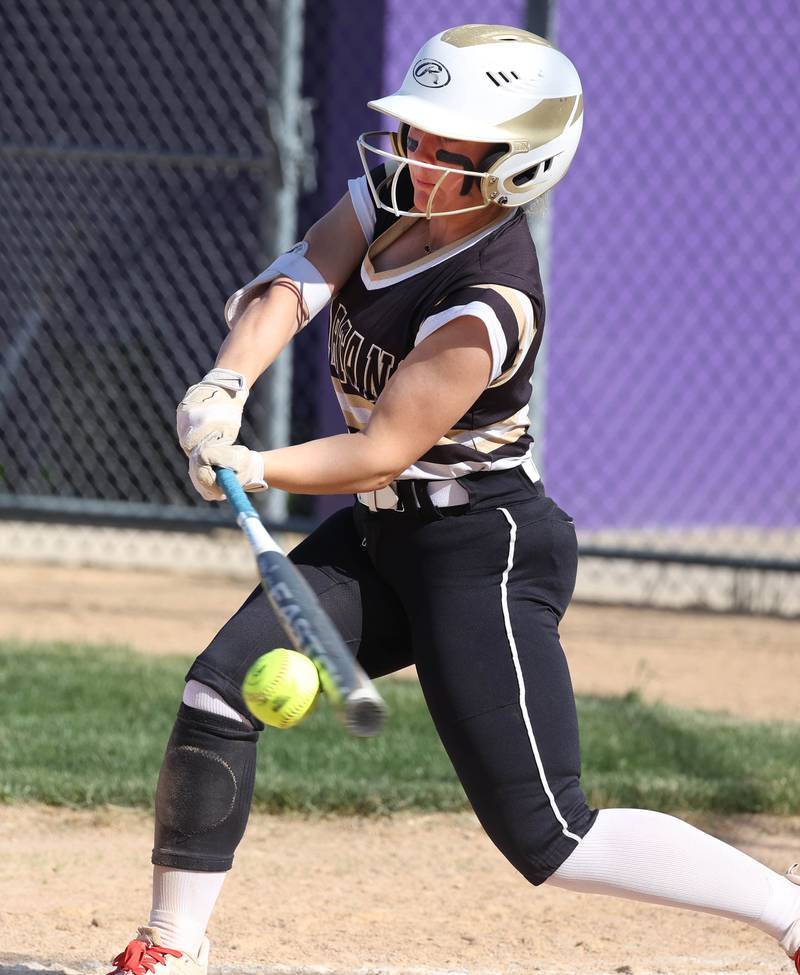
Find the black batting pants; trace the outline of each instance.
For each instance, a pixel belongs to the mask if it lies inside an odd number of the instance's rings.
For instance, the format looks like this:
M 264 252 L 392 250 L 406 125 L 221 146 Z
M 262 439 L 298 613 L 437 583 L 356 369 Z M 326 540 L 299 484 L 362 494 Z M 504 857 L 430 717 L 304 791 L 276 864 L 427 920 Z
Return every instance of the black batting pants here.
M 471 502 L 458 508 L 370 512 L 361 503 L 333 515 L 290 554 L 370 676 L 381 676 L 413 663 L 437 730 L 479 820 L 502 853 L 531 883 L 542 883 L 560 866 L 591 826 L 597 813 L 588 807 L 581 788 L 577 717 L 568 669 L 557 628 L 573 592 L 578 550 L 572 520 L 519 469 L 462 478 Z M 256 589 L 200 656 L 186 676 L 215 688 L 235 709 L 247 714 L 240 683 L 257 656 L 286 641 L 262 592 Z

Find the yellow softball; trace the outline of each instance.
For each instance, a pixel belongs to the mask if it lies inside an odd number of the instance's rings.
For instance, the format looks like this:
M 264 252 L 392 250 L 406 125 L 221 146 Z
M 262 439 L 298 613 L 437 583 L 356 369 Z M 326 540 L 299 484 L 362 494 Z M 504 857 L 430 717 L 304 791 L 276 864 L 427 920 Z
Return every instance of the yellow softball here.
M 288 728 L 300 722 L 313 708 L 320 691 L 319 675 L 315 665 L 306 655 L 290 649 L 278 648 L 260 656 L 247 672 L 242 687 L 243 697 L 251 713 L 266 724 L 278 728 Z

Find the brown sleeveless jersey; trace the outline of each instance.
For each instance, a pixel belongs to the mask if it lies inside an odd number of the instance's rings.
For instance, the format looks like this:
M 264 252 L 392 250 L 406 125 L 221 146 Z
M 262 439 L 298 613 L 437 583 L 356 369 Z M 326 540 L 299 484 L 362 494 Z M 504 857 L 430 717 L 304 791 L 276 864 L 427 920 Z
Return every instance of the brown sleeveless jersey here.
M 413 348 L 444 324 L 464 314 L 480 318 L 487 327 L 494 362 L 490 383 L 468 412 L 428 452 L 402 474 L 403 478 L 446 479 L 476 471 L 513 467 L 529 459 L 531 439 L 528 429 L 532 371 L 544 324 L 544 302 L 535 248 L 522 211 L 504 211 L 496 222 L 413 263 L 377 273 L 372 265 L 372 257 L 404 232 L 415 217 L 397 217 L 375 207 L 364 178 L 350 181 L 351 199 L 369 245 L 364 261 L 331 301 L 328 346 L 332 382 L 349 431 L 362 431 L 387 380 Z M 406 173 L 398 188 L 398 209 L 411 209 L 414 192 Z M 386 174 L 383 166 L 374 173 L 379 190 Z

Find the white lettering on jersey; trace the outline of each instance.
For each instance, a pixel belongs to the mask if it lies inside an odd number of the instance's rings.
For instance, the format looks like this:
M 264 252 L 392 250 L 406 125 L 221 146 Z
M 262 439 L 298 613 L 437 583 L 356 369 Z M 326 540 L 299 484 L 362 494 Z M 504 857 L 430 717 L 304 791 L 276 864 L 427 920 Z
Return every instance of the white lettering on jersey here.
M 329 336 L 329 350 L 330 364 L 338 379 L 358 389 L 356 366 L 358 355 L 364 340 L 363 336 L 354 329 L 344 306 L 341 302 L 337 302 L 334 314 L 331 321 Z
M 377 399 L 396 366 L 396 356 L 372 342 L 364 360 L 361 354 L 365 338 L 354 329 L 346 309 L 341 301 L 337 301 L 333 310 L 329 332 L 329 361 L 333 372 L 340 382 L 349 386 L 365 398 L 372 401 Z
M 364 371 L 364 383 L 363 387 L 365 398 L 372 400 L 376 400 L 394 370 L 395 364 L 395 356 L 376 345 L 372 344 L 367 355 Z

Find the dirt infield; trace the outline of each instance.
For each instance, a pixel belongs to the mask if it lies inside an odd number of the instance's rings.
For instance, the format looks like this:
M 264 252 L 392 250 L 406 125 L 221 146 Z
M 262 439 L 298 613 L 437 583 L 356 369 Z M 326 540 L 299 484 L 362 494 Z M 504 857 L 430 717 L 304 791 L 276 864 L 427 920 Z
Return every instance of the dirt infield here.
M 615 973 L 697 975 L 702 972 L 777 973 L 790 970 L 784 955 L 763 935 L 733 922 L 629 902 L 529 887 L 495 851 L 471 815 L 398 816 L 378 821 L 255 816 L 225 887 L 209 932 L 214 944 L 213 962 L 219 966 L 291 971 L 327 965 L 336 971 L 412 973 L 454 971 L 474 973 Z M 149 909 L 148 859 L 151 842 L 150 818 L 136 811 L 106 810 L 91 814 L 36 808 L 0 807 L 0 887 L 8 893 L 0 906 L 0 965 L 31 958 L 79 969 L 88 960 L 107 960 L 120 949 Z M 779 869 L 800 849 L 800 822 L 751 817 L 710 822 L 711 829 Z
M 632 975 L 789 972 L 789 964 L 764 935 L 728 921 L 633 903 L 530 888 L 495 851 L 470 814 L 426 816 L 410 815 L 374 820 L 255 816 L 212 922 L 213 964 L 229 971 L 347 973 L 577 973 Z M 30 960 L 38 970 L 91 969 L 119 950 L 149 910 L 149 816 L 115 808 L 91 813 L 15 806 L 0 808 L 0 975 L 20 975 Z M 796 623 L 749 617 L 698 615 L 575 605 L 562 629 L 578 691 L 611 694 L 638 688 L 648 699 L 728 711 L 749 718 L 796 718 L 800 663 Z M 246 583 L 154 573 L 46 567 L 0 567 L 0 637 L 123 642 L 142 652 L 191 652 L 200 648 L 247 591 Z M 778 869 L 800 857 L 800 819 L 739 817 L 706 820 L 702 825 Z

